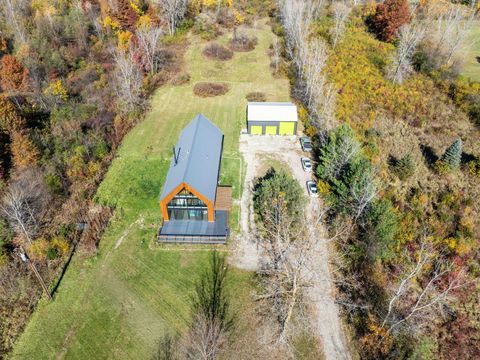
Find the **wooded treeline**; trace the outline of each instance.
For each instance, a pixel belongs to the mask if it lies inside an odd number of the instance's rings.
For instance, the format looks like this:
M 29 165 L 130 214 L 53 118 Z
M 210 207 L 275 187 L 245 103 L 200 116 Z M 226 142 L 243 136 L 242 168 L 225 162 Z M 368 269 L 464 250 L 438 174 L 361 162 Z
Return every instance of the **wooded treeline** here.
M 92 198 L 124 135 L 143 115 L 148 105 L 148 97 L 158 87 L 168 83 L 179 85 L 190 80 L 183 68 L 183 55 L 189 29 L 205 38 L 213 38 L 221 33 L 220 26 L 234 27 L 250 20 L 249 15 L 268 11 L 263 1 L 191 0 L 114 0 L 110 1 L 96 0 L 0 0 L 0 358 L 8 352 L 41 295 L 41 289 L 28 264 L 22 261 L 20 255 L 25 255 L 37 268 L 50 290 L 54 289 L 64 266 L 75 249 L 84 257 L 96 253 L 102 231 L 107 225 L 112 210 L 93 203 Z
M 168 74 L 173 70 L 173 60 L 180 55 L 160 42 L 164 34 L 162 23 L 164 17 L 160 7 L 138 2 L 133 8 L 129 2 L 59 1 L 28 1 L 6 0 L 1 2 L 0 105 L 0 127 L 2 142 L 0 153 L 1 192 L 0 219 L 0 277 L 2 284 L 0 303 L 0 355 L 8 351 L 40 296 L 40 288 L 28 265 L 22 262 L 19 255 L 25 253 L 36 266 L 51 290 L 76 242 L 82 238 L 81 247 L 86 254 L 95 253 L 100 233 L 108 222 L 110 212 L 93 205 L 90 201 L 122 138 L 140 115 L 150 91 L 163 82 L 168 81 Z
M 471 28 L 478 25 L 477 4 L 469 2 L 458 3 L 426 1 L 414 6 L 403 0 L 387 0 L 381 3 L 279 0 L 277 22 L 273 23 L 283 60 L 272 57 L 272 68 L 288 75 L 294 88 L 294 95 L 303 106 L 300 110 L 306 133 L 314 137 L 319 191 L 323 196 L 323 205 L 329 209 L 327 221 L 337 253 L 331 261 L 336 274 L 339 303 L 350 326 L 357 351 L 361 358 L 420 359 L 461 357 L 474 359 L 480 352 L 478 287 L 479 233 L 479 170 L 480 163 L 478 103 L 480 99 L 480 85 L 460 75 Z

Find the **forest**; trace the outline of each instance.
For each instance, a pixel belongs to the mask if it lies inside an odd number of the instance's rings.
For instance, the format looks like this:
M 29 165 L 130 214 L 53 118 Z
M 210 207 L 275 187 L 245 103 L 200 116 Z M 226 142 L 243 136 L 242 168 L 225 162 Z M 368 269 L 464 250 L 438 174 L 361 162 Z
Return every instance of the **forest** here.
M 309 2 L 284 1 L 277 32 L 285 41 L 286 70 L 294 87 L 294 96 L 302 103 L 306 132 L 316 139 L 318 185 L 329 212 L 327 221 L 337 253 L 333 262 L 338 292 L 337 296 L 360 358 L 426 359 L 455 357 L 473 359 L 479 351 L 478 258 L 479 224 L 478 187 L 480 161 L 478 104 L 480 99 L 479 83 L 462 76 L 462 64 L 469 47 L 469 31 L 478 24 L 476 3 L 453 3 L 441 1 L 426 1 L 415 4 L 402 0 L 387 0 L 380 4 L 343 3 L 321 4 Z
M 454 352 L 459 359 L 474 359 L 480 351 L 480 306 L 478 298 L 480 211 L 480 81 L 463 75 L 465 59 L 473 46 L 471 34 L 479 28 L 478 2 L 434 0 L 387 0 L 383 2 L 308 0 L 0 0 L 0 358 L 9 354 L 36 307 L 56 292 L 74 255 L 94 260 L 99 251 L 99 243 L 116 207 L 95 201 L 96 192 L 127 133 L 145 117 L 151 95 L 162 86 L 188 84 L 191 76 L 184 69 L 189 33 L 208 41 L 218 38 L 225 29 L 233 29 L 236 41 L 228 48 L 212 43 L 202 53 L 207 59 L 231 60 L 235 51 L 248 51 L 256 47 L 256 39 L 236 35 L 238 27 L 267 16 L 275 37 L 267 54 L 273 76 L 289 78 L 292 97 L 298 106 L 304 132 L 314 139 L 315 169 L 332 253 L 330 266 L 335 275 L 336 297 L 347 331 L 352 357 L 364 359 L 449 359 Z M 272 170 L 256 184 L 254 203 L 259 238 L 270 242 L 280 230 L 284 236 L 270 245 L 266 266 L 254 278 L 259 308 L 277 326 L 275 334 L 287 344 L 277 350 L 287 358 L 319 358 L 321 351 L 297 352 L 288 335 L 289 327 L 301 329 L 294 341 L 305 341 L 304 348 L 318 348 L 305 333 L 309 325 L 299 324 L 308 284 L 299 284 L 295 267 L 304 266 L 305 252 L 308 247 L 299 186 L 282 170 Z M 246 343 L 255 341 L 232 330 L 228 296 L 221 291 L 228 268 L 215 252 L 194 290 L 192 307 L 197 325 L 188 329 L 189 346 L 181 351 L 196 355 L 204 326 L 213 332 L 209 359 L 220 358 L 222 347 L 238 353 L 249 354 L 240 341 L 227 346 L 229 331 Z M 178 359 L 178 338 L 162 337 L 156 359 Z M 228 93 L 228 85 L 197 83 L 193 92 L 202 99 Z M 277 271 L 278 259 L 292 271 L 286 274 Z M 251 99 L 264 101 L 263 92 L 250 92 Z M 271 221 L 281 211 L 284 222 Z M 279 256 L 289 250 L 292 258 Z M 210 295 L 219 292 L 219 301 Z M 266 349 L 255 354 L 269 355 Z
M 0 190 L 2 199 L 0 208 L 0 358 L 9 352 L 41 296 L 40 277 L 46 287 L 45 293 L 54 293 L 75 252 L 89 258 L 97 253 L 100 238 L 112 214 L 112 208 L 94 203 L 93 197 L 123 138 L 134 125 L 140 121 L 149 105 L 148 100 L 153 91 L 165 84 L 182 84 L 189 81 L 189 75 L 182 71 L 187 31 L 192 31 L 206 38 L 218 37 L 220 24 L 202 12 L 210 12 L 230 27 L 243 23 L 247 15 L 263 1 L 239 1 L 233 6 L 231 1 L 197 0 L 121 1 L 1 0 L 0 6 Z

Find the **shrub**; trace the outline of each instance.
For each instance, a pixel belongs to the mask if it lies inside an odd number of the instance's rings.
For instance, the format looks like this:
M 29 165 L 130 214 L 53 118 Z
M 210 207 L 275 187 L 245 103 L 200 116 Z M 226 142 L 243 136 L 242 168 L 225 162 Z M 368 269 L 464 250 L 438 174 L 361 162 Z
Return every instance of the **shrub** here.
M 251 92 L 246 95 L 246 99 L 251 102 L 265 102 L 266 100 L 266 96 L 264 93 L 260 92 Z
M 233 55 L 233 52 L 227 48 L 219 44 L 215 43 L 210 43 L 204 48 L 203 55 L 210 59 L 226 61 L 232 59 Z
M 402 181 L 410 177 L 414 174 L 415 170 L 415 164 L 410 154 L 407 154 L 402 158 L 398 160 L 394 160 L 391 165 L 391 169 L 392 173 L 396 175 Z
M 197 83 L 194 87 L 193 92 L 194 90 L 195 95 L 202 97 L 212 97 L 226 94 L 228 92 L 229 88 L 227 84 L 219 83 L 200 82 L 202 83 Z
M 244 34 L 235 34 L 233 38 L 230 41 L 229 46 L 231 50 L 239 52 L 245 52 L 252 51 L 255 47 L 257 45 L 258 41 L 256 37 L 249 37 L 248 35 Z
M 480 159 L 476 159 L 471 161 L 468 163 L 468 170 L 470 174 L 475 176 L 480 177 Z
M 43 238 L 41 238 L 36 240 L 29 245 L 28 249 L 28 253 L 30 257 L 34 260 L 42 261 L 46 259 L 49 254 L 50 245 L 48 241 Z
M 173 77 L 173 78 L 171 81 L 172 85 L 177 86 L 185 84 L 190 82 L 190 78 L 191 80 L 190 74 L 186 73 L 180 73 Z
M 63 188 L 62 184 L 61 179 L 57 174 L 53 173 L 50 173 L 46 174 L 44 179 L 47 187 L 52 193 L 60 195 L 63 194 Z
M 222 34 L 222 33 L 217 24 L 213 23 L 207 18 L 203 17 L 204 18 L 200 17 L 196 20 L 193 30 L 194 33 L 200 35 L 200 37 L 204 40 L 212 40 Z

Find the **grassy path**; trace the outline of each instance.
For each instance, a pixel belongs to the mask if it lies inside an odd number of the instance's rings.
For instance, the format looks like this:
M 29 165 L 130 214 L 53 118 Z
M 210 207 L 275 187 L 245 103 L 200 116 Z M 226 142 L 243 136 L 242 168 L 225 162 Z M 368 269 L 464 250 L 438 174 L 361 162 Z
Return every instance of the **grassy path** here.
M 144 120 L 126 137 L 97 194 L 97 201 L 117 206 L 114 216 L 102 239 L 99 254 L 88 260 L 75 256 L 52 303 L 41 302 L 32 316 L 24 332 L 15 346 L 12 358 L 19 359 L 149 359 L 160 336 L 167 330 L 183 331 L 189 323 L 188 300 L 196 277 L 208 260 L 208 251 L 163 251 L 151 245 L 160 221 L 157 199 L 168 168 L 171 147 L 176 141 L 180 130 L 198 113 L 203 113 L 221 128 L 225 135 L 225 147 L 221 173 L 222 183 L 234 185 L 234 196 L 239 199 L 241 179 L 240 173 L 241 163 L 238 147 L 240 129 L 244 127 L 245 95 L 253 90 L 265 92 L 268 100 L 284 101 L 289 99 L 288 81 L 272 78 L 267 53 L 273 35 L 264 21 L 259 30 L 253 30 L 260 41 L 255 50 L 247 53 L 238 53 L 227 63 L 219 63 L 206 59 L 200 54 L 205 44 L 195 37 L 191 37 L 185 61 L 191 80 L 190 84 L 175 87 L 166 85 L 157 91 L 151 100 L 151 109 Z M 235 294 L 235 306 L 240 310 L 248 305 L 251 273 L 235 270 L 232 274 L 232 290 Z M 216 81 L 229 82 L 231 89 L 226 95 L 214 98 L 204 99 L 194 96 L 192 89 L 197 81 Z M 226 43 L 229 34 L 219 40 Z

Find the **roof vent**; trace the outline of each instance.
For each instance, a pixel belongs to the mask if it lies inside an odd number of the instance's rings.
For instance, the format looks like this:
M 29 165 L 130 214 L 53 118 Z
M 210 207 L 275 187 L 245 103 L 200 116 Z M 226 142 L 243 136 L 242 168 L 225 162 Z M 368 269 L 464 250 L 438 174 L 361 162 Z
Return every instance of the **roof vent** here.
M 174 165 L 175 167 L 178 163 L 180 151 L 181 148 L 178 148 L 178 153 L 175 148 L 174 146 L 173 149 L 173 155 Z

